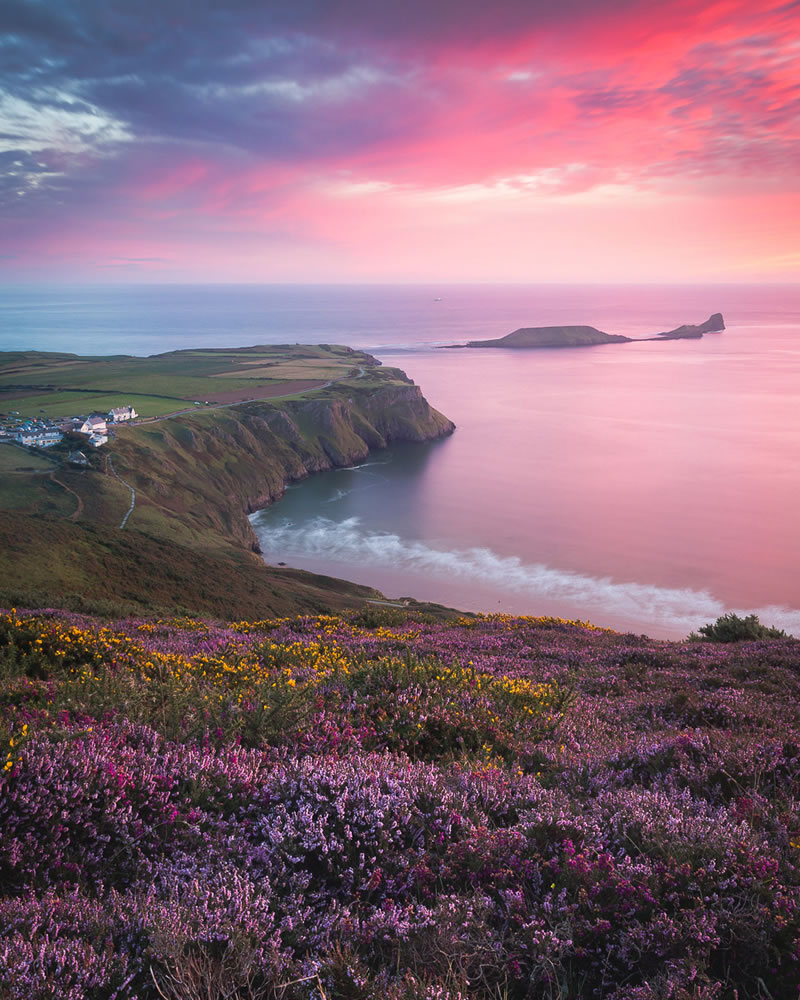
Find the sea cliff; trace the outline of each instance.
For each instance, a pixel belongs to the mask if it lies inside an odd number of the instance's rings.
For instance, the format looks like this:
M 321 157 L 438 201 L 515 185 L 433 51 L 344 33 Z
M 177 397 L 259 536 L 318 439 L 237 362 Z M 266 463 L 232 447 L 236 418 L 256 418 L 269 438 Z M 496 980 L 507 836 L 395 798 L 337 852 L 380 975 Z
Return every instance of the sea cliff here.
M 120 436 L 113 455 L 119 474 L 136 488 L 144 503 L 151 502 L 182 518 L 184 524 L 199 529 L 201 544 L 216 545 L 220 535 L 258 552 L 257 542 L 246 515 L 279 499 L 288 484 L 317 472 L 365 460 L 370 450 L 384 448 L 394 441 L 431 441 L 453 432 L 454 424 L 428 404 L 418 385 L 389 381 L 362 391 L 356 382 L 345 387 L 331 386 L 316 398 L 291 400 L 281 403 L 253 402 L 210 413 L 190 414 L 149 427 L 134 428 Z
M 265 565 L 247 515 L 281 498 L 288 484 L 313 473 L 362 461 L 370 451 L 398 442 L 429 442 L 451 433 L 455 424 L 429 405 L 418 386 L 397 369 L 364 366 L 360 374 L 284 399 L 254 401 L 196 410 L 116 429 L 115 437 L 101 450 L 88 449 L 89 467 L 76 469 L 66 458 L 49 478 L 31 473 L 25 482 L 25 499 L 0 512 L 0 595 L 9 605 L 72 607 L 115 613 L 123 605 L 131 612 L 163 613 L 176 610 L 225 616 L 284 614 L 357 606 L 376 592 L 346 582 Z

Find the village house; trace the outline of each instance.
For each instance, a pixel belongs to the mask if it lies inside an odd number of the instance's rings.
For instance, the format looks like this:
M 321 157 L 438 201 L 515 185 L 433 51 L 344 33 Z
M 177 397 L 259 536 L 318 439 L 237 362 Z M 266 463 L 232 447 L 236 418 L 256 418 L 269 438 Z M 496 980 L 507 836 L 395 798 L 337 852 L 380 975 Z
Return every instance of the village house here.
M 18 432 L 16 436 L 17 442 L 28 447 L 50 447 L 62 441 L 63 435 L 60 431 L 51 429 L 35 429 L 27 430 L 23 429 Z
M 108 437 L 107 433 L 95 432 L 90 435 L 88 440 L 94 447 L 98 447 L 108 441 Z
M 118 423 L 135 419 L 138 415 L 134 408 L 131 406 L 124 406 L 122 407 L 113 408 L 109 411 L 108 418 L 110 422 Z
M 93 435 L 94 434 L 105 435 L 107 432 L 107 423 L 105 418 L 101 416 L 90 416 L 84 421 L 78 429 L 80 433 Z

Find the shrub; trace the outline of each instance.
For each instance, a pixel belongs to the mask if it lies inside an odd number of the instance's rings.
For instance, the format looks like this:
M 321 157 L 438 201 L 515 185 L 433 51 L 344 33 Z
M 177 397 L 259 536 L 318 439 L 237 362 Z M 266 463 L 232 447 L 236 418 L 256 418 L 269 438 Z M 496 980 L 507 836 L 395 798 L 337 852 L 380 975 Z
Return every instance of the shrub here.
M 689 636 L 689 640 L 701 640 L 724 643 L 753 640 L 791 638 L 782 630 L 761 624 L 757 615 L 752 614 L 743 618 L 733 613 L 729 613 L 718 618 L 715 623 L 702 626 L 699 630 L 700 635 L 693 633 Z

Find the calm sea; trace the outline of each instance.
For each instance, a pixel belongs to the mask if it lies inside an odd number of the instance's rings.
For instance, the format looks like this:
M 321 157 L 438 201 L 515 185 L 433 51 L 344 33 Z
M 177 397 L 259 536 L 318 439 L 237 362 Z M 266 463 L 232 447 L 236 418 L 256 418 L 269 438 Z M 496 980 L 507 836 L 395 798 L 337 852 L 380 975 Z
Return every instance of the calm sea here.
M 83 354 L 146 354 L 187 347 L 296 342 L 336 342 L 370 350 L 385 363 L 401 367 L 420 384 L 428 400 L 457 423 L 457 433 L 440 443 L 378 451 L 360 468 L 331 471 L 292 486 L 282 501 L 252 518 L 267 559 L 373 584 L 393 596 L 411 595 L 474 610 L 557 614 L 658 636 L 679 637 L 728 610 L 751 613 L 800 635 L 800 286 L 641 287 L 573 286 L 151 286 L 115 288 L 3 289 L 0 295 L 0 347 L 68 351 Z M 523 325 L 587 323 L 611 333 L 644 336 L 716 313 L 724 313 L 727 330 L 700 340 L 525 352 L 436 350 L 442 344 L 501 336 Z

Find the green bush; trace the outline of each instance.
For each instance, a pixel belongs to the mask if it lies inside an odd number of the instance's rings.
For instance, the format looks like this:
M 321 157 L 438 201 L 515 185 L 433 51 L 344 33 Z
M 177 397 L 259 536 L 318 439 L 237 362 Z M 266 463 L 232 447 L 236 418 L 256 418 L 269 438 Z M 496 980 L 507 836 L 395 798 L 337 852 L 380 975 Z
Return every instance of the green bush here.
M 718 618 L 715 623 L 702 626 L 699 630 L 699 635 L 695 633 L 690 634 L 689 639 L 697 641 L 707 641 L 725 643 L 752 640 L 789 638 L 783 630 L 761 624 L 757 615 L 752 614 L 743 618 L 733 613 L 729 613 Z

